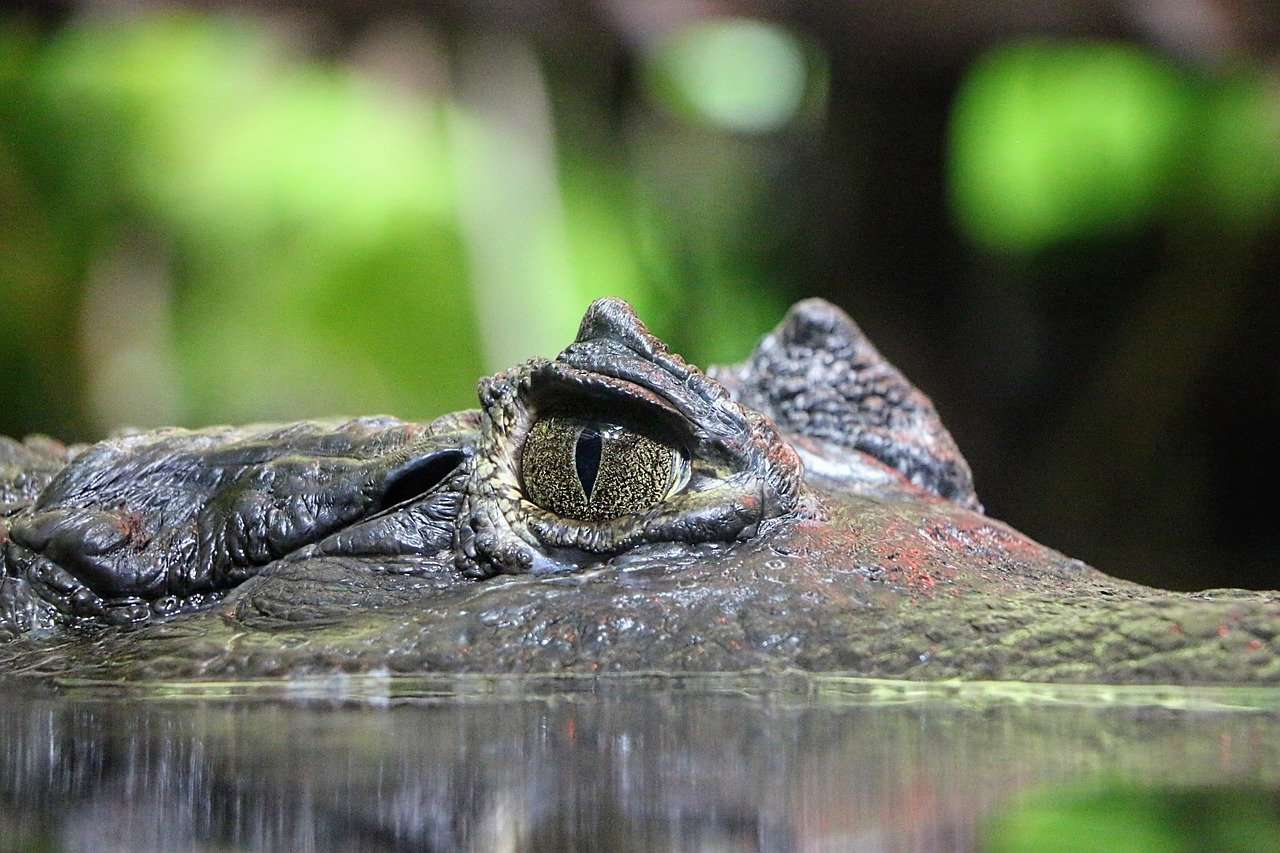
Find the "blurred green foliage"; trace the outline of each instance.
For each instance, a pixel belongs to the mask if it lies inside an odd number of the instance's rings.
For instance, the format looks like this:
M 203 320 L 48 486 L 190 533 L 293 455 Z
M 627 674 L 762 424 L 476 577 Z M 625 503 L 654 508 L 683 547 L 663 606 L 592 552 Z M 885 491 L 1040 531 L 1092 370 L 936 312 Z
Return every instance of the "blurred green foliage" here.
M 464 403 L 479 372 L 463 256 L 455 220 L 442 105 L 395 101 L 352 73 L 287 59 L 261 31 L 213 18 L 174 17 L 67 29 L 47 44 L 30 46 L 4 86 L 4 150 L 11 166 L 8 206 L 45 227 L 4 256 L 48 258 L 52 269 L 3 273 L 4 304 L 29 310 L 4 341 L 6 366 L 53 356 L 60 339 L 77 332 L 76 293 L 96 262 L 134 231 L 152 235 L 173 288 L 171 328 L 179 380 L 177 405 L 165 413 L 186 423 L 387 409 L 423 414 Z M 53 405 L 75 397 L 78 376 L 69 364 L 54 372 L 39 363 L 26 372 L 6 370 L 6 384 L 41 387 Z M 161 381 L 143 373 L 134 382 Z
M 0 432 L 36 429 L 82 438 L 119 425 L 186 424 L 381 411 L 419 418 L 473 405 L 475 380 L 516 358 L 552 354 L 569 341 L 588 301 L 609 293 L 631 299 L 657 332 L 674 340 L 691 359 L 738 358 L 778 317 L 787 300 L 768 284 L 773 272 L 750 247 L 768 212 L 750 149 L 719 150 L 716 136 L 741 127 L 693 131 L 719 171 L 739 177 L 728 191 L 703 181 L 689 192 L 634 178 L 618 153 L 575 126 L 564 127 L 550 167 L 559 197 L 514 223 L 483 230 L 521 186 L 505 186 L 503 168 L 526 143 L 449 93 L 398 90 L 346 64 L 292 56 L 263 26 L 242 19 L 185 14 L 75 23 L 45 37 L 13 21 L 0 27 L 0 301 L 0 396 L 13 404 Z M 774 128 L 785 124 L 808 92 L 803 52 L 788 37 L 758 24 L 745 35 L 796 67 L 776 86 L 758 85 L 729 112 L 765 109 Z M 476 270 L 506 252 L 508 275 L 495 284 Z M 688 45 L 658 66 L 693 61 Z M 158 279 L 149 292 L 133 283 Z
M 814 41 L 778 24 L 739 18 L 704 19 L 675 28 L 638 52 L 635 80 L 640 102 L 622 110 L 594 88 L 591 63 L 547 62 L 520 40 L 486 42 L 472 82 L 403 86 L 342 54 L 323 59 L 293 51 L 279 27 L 247 16 L 153 14 L 75 18 L 49 31 L 0 17 L 0 400 L 0 433 L 39 430 L 78 440 L 121 425 L 187 424 L 382 411 L 418 419 L 474 404 L 475 379 L 531 355 L 550 355 L 567 343 L 587 302 L 604 294 L 627 297 L 656 332 L 696 363 L 738 359 L 825 270 L 832 291 L 860 280 L 832 258 L 804 258 L 805 248 L 837 245 L 850 234 L 820 234 L 803 169 L 831 161 L 803 158 L 823 144 L 830 83 L 827 54 Z M 1247 232 L 1274 217 L 1280 197 L 1280 118 L 1261 80 L 1242 72 L 1205 80 L 1132 45 L 1040 40 L 997 47 L 974 64 L 955 102 L 948 177 L 956 219 L 977 246 L 997 252 L 1037 252 L 1066 241 L 1124 232 L 1162 220 Z M 464 40 L 419 47 L 447 67 L 471 49 Z M 833 203 L 856 210 L 862 200 L 839 198 Z
M 677 31 L 652 48 L 643 69 L 649 88 L 659 103 L 684 117 L 709 127 L 746 132 L 768 132 L 787 126 L 806 106 L 821 106 L 825 89 L 821 54 L 788 31 L 756 20 L 715 18 Z
M 1173 853 L 1199 851 L 1229 851 L 1267 853 L 1280 849 L 1280 795 L 1273 791 L 1247 788 L 1164 789 L 1119 785 L 1080 790 L 1051 791 L 1017 807 L 990 823 L 982 849 L 991 853 L 1088 851 L 1092 853 Z
M 1090 42 L 1029 41 L 1005 45 L 990 52 L 975 65 L 959 94 L 952 121 L 951 180 L 954 207 L 960 224 L 977 243 L 999 250 L 1038 250 L 1073 239 L 1085 239 L 1148 225 L 1175 212 L 1179 221 L 1203 224 L 1207 229 L 1253 227 L 1273 215 L 1280 196 L 1280 115 L 1262 80 L 1244 72 L 1209 81 L 1184 72 L 1151 53 L 1130 45 Z

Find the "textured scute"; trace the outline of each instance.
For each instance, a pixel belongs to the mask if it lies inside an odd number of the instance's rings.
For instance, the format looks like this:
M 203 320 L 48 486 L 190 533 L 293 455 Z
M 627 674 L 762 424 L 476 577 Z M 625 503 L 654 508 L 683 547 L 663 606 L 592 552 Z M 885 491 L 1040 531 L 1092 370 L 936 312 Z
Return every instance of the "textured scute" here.
M 437 459 L 446 459 L 440 477 L 465 457 L 452 429 L 377 417 L 193 430 L 168 429 L 124 435 L 87 447 L 53 473 L 40 466 L 31 470 L 47 473 L 42 488 L 0 525 L 0 548 L 6 573 L 22 580 L 66 619 L 132 623 L 199 605 L 253 575 L 261 567 L 340 530 L 349 549 L 360 545 L 354 525 L 384 510 L 385 498 Z M 379 549 L 437 550 L 450 540 L 456 501 L 444 513 L 447 523 L 424 512 L 410 525 L 393 526 L 402 516 L 385 517 L 376 531 Z M 7 617 L 0 611 L 0 624 L 21 629 L 25 622 L 12 607 Z M 11 442 L 0 453 L 24 448 Z
M 359 569 L 331 556 L 280 564 L 243 586 L 215 611 L 47 649 L 26 641 L 0 646 L 0 669 L 33 677 L 120 679 L 217 678 L 371 672 L 414 674 L 440 672 L 690 672 L 794 669 L 889 677 L 1168 683 L 1280 683 L 1280 600 L 1268 593 L 1175 594 L 1119 582 L 1027 539 L 999 522 L 953 506 L 819 497 L 820 520 L 775 524 L 747 543 L 644 546 L 585 572 L 547 577 L 516 574 L 479 582 L 461 577 L 447 563 L 402 559 Z
M 737 366 L 712 369 L 711 375 L 722 382 L 742 404 L 771 416 L 785 432 L 826 448 L 827 465 L 857 463 L 857 454 L 865 454 L 898 471 L 911 485 L 976 510 L 980 508 L 970 469 L 929 399 L 884 358 L 849 317 L 837 307 L 821 299 L 808 299 L 796 304 L 747 361 Z

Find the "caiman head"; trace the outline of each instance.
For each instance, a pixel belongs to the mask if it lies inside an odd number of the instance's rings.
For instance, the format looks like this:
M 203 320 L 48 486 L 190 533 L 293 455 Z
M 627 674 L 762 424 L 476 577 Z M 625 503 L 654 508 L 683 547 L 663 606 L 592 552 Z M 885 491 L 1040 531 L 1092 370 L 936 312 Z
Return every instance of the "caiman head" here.
M 547 669 L 735 669 L 774 665 L 880 674 L 1008 674 L 1010 657 L 987 656 L 992 602 L 1026 599 L 1000 630 L 1072 616 L 1060 608 L 1076 596 L 1138 599 L 1150 591 L 1109 579 L 983 516 L 968 467 L 928 399 L 886 362 L 844 313 L 819 299 L 800 302 L 744 363 L 703 373 L 667 349 L 620 299 L 602 299 L 589 306 L 575 341 L 553 360 L 534 359 L 479 383 L 480 408 L 417 424 L 386 417 L 127 434 L 70 451 L 13 442 L 0 446 L 0 549 L 0 637 L 38 639 L 108 626 L 194 625 L 207 639 L 190 670 L 202 674 L 381 668 L 403 671 Z M 1060 647 L 1034 667 L 1068 666 L 1070 656 Z M 1041 641 L 1028 639 L 1018 674 L 1026 671 Z M 147 627 L 121 637 L 159 637 Z
M 191 431 L 174 429 L 123 435 L 83 449 L 21 508 L 11 499 L 4 550 L 9 586 L 24 584 L 61 617 L 131 624 L 205 604 L 275 563 L 343 557 L 354 569 L 436 574 L 453 569 L 468 579 L 500 574 L 569 572 L 596 564 L 651 543 L 725 543 L 754 538 L 771 524 L 822 515 L 805 485 L 805 459 L 820 483 L 857 493 L 945 497 L 976 508 L 969 471 L 927 399 L 882 359 L 840 309 L 817 299 L 799 303 L 745 364 L 704 374 L 667 349 L 620 299 L 602 299 L 589 306 L 576 340 L 554 360 L 535 359 L 479 383 L 480 410 L 456 413 L 424 425 L 379 418 Z

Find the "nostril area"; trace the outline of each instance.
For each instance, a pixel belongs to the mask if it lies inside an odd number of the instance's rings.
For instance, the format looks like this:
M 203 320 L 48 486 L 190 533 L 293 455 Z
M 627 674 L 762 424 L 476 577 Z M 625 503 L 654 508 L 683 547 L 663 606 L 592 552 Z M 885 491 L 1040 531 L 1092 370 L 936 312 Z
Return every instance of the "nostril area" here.
M 390 472 L 384 484 L 383 493 L 374 511 L 381 511 L 421 496 L 432 490 L 452 474 L 465 459 L 465 454 L 459 450 L 449 450 L 428 454 L 414 459 Z

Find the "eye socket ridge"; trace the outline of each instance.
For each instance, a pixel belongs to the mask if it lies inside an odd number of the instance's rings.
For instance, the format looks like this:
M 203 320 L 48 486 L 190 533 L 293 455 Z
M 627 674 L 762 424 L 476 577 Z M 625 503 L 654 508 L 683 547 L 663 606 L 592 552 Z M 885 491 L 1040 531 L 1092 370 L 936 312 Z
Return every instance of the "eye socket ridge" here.
M 538 419 L 526 435 L 521 454 L 521 471 L 525 496 L 537 505 L 564 518 L 583 521 L 606 521 L 644 512 L 681 490 L 689 479 L 689 456 L 672 444 L 618 422 L 556 415 Z
M 622 427 L 684 450 L 698 443 L 698 426 L 682 408 L 647 386 L 606 375 L 567 367 L 556 362 L 549 362 L 536 372 L 528 388 L 523 389 L 522 398 L 531 422 L 552 417 L 562 417 Z

